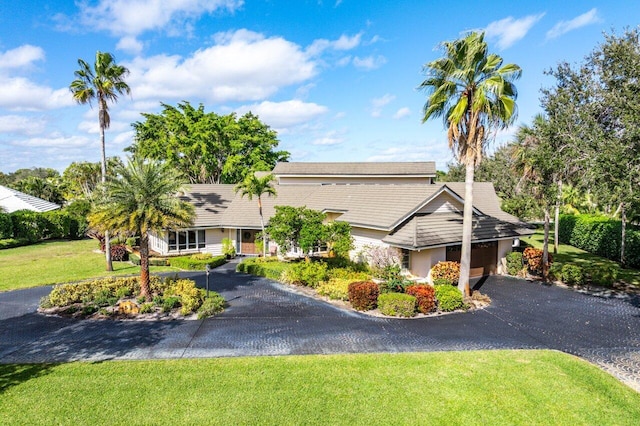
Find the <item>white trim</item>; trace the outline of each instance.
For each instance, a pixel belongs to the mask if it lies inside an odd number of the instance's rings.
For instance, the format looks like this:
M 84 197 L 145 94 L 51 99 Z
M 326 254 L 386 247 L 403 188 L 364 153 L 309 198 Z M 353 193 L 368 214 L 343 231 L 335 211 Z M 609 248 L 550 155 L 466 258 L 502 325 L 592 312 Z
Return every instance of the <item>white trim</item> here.
M 461 242 L 458 243 L 440 244 L 439 245 L 415 247 L 398 245 L 393 243 L 384 243 L 394 247 L 415 251 L 428 250 L 438 248 L 453 246 L 457 245 L 461 245 Z M 511 240 L 518 237 L 514 236 L 509 237 L 495 238 L 480 240 L 472 240 L 471 244 L 490 242 L 496 241 Z

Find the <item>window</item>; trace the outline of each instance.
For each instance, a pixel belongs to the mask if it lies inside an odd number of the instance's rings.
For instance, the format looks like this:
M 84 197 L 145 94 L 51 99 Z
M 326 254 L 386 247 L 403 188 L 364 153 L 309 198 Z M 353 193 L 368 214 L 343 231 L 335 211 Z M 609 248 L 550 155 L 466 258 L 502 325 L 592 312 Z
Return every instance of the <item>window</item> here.
M 186 231 L 169 231 L 168 236 L 168 250 L 173 251 L 192 250 L 204 248 L 206 244 L 205 234 L 205 230 L 190 230 Z
M 410 270 L 410 251 L 406 249 L 402 249 L 402 257 L 401 266 L 402 270 Z

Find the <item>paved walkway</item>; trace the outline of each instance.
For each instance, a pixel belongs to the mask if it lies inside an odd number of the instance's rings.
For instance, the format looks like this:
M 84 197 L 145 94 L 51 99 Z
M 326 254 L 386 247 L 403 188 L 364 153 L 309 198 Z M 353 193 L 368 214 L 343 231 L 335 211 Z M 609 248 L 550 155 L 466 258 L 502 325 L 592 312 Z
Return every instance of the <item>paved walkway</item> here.
M 453 314 L 412 320 L 379 318 L 341 309 L 302 295 L 269 280 L 233 272 L 233 265 L 226 265 L 211 274 L 211 287 L 227 298 L 229 306 L 222 315 L 205 320 L 149 322 L 77 320 L 39 315 L 35 312 L 39 299 L 48 293 L 49 287 L 0 293 L 0 363 L 63 362 L 75 360 L 148 359 L 262 355 L 429 351 L 484 349 L 556 349 L 587 359 L 640 391 L 640 301 L 636 296 L 623 299 L 596 297 L 560 288 L 503 277 L 489 277 L 481 288 L 494 300 L 489 308 L 464 314 Z M 204 274 L 188 273 L 199 285 L 204 286 Z

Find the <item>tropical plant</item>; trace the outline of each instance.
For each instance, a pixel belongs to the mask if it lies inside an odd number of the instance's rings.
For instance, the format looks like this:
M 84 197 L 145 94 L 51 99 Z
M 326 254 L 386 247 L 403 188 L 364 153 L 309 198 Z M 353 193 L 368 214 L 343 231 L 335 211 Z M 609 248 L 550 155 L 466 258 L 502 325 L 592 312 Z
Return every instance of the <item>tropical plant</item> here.
M 105 131 L 110 125 L 108 102 L 116 102 L 119 94 L 130 94 L 130 88 L 124 79 L 130 71 L 125 67 L 116 64 L 114 56 L 110 53 L 97 51 L 93 68 L 84 60 L 78 59 L 79 69 L 74 72 L 76 79 L 71 82 L 70 87 L 74 100 L 81 104 L 91 104 L 92 99 L 98 102 L 98 114 L 100 130 L 101 156 L 101 182 L 105 184 L 107 175 L 107 164 L 105 146 Z M 109 232 L 105 229 L 105 244 L 106 268 L 109 272 L 113 270 L 110 247 Z
M 423 123 L 433 117 L 442 117 L 448 132 L 448 141 L 459 162 L 465 165 L 465 187 L 461 265 L 461 270 L 458 286 L 459 290 L 468 295 L 470 291 L 469 286 L 474 176 L 475 168 L 481 161 L 488 136 L 495 130 L 507 128 L 516 118 L 516 103 L 517 92 L 513 82 L 521 76 L 521 68 L 514 64 L 503 65 L 503 60 L 499 55 L 490 54 L 482 32 L 471 32 L 463 38 L 442 44 L 446 55 L 428 63 L 424 68 L 427 77 L 419 86 L 429 94 L 424 107 Z
M 274 178 L 272 174 L 268 174 L 259 178 L 255 173 L 250 173 L 244 180 L 235 186 L 235 192 L 240 193 L 243 198 L 246 195 L 249 200 L 252 200 L 254 196 L 257 197 L 261 228 L 261 235 L 265 236 L 265 227 L 263 214 L 262 195 L 272 196 L 270 195 L 276 196 L 276 190 L 273 185 Z M 266 257 L 266 244 L 262 244 L 262 251 L 263 257 Z
M 149 280 L 149 232 L 162 232 L 167 229 L 186 227 L 192 222 L 195 213 L 192 205 L 179 199 L 176 194 L 183 190 L 183 178 L 174 168 L 167 164 L 135 158 L 129 160 L 126 166 L 118 166 L 116 170 L 117 177 L 104 185 L 104 191 L 97 200 L 89 217 L 90 224 L 99 229 L 110 229 L 121 232 L 133 233 L 140 236 L 139 246 L 141 271 L 140 276 L 141 295 L 150 301 Z

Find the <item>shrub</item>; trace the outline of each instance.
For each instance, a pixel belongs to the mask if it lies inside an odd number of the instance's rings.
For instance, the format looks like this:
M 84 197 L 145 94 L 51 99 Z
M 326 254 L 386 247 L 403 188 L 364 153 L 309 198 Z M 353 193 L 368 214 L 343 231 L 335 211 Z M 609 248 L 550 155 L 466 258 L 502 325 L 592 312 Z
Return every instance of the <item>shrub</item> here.
M 401 263 L 401 256 L 399 250 L 391 247 L 385 247 L 374 245 L 365 247 L 366 252 L 364 254 L 370 266 L 373 275 L 380 278 L 382 277 L 386 268 L 393 266 L 399 266 Z
M 561 279 L 565 284 L 570 285 L 582 285 L 584 282 L 584 275 L 582 269 L 578 265 L 570 264 L 564 264 L 561 269 Z
M 185 270 L 205 270 L 205 265 L 209 264 L 210 268 L 214 268 L 226 263 L 226 259 L 224 255 L 207 258 L 202 260 L 193 259 L 191 255 L 185 256 L 172 257 L 168 259 L 169 264 L 174 267 Z
M 206 298 L 200 307 L 197 312 L 198 316 L 198 319 L 203 319 L 214 315 L 223 312 L 226 302 L 224 298 L 215 292 L 211 292 L 210 297 Z
M 152 303 L 143 303 L 140 307 L 139 313 L 142 314 L 153 313 L 154 311 L 154 304 Z
M 450 312 L 463 307 L 464 305 L 462 293 L 455 287 L 448 285 L 439 285 L 435 287 L 435 292 L 436 298 L 438 302 L 438 306 L 440 310 L 446 312 Z
M 314 288 L 318 286 L 322 281 L 326 281 L 328 278 L 328 271 L 327 264 L 323 262 L 318 262 L 302 261 L 304 262 L 295 263 L 284 272 L 281 277 L 284 282 L 292 284 L 298 284 Z
M 169 287 L 165 293 L 165 300 L 163 304 L 163 308 L 167 304 L 167 300 L 175 296 L 179 298 L 180 305 L 182 305 L 181 314 L 185 316 L 197 311 L 204 299 L 204 292 L 197 288 L 194 281 L 186 279 L 178 279 L 170 284 Z
M 523 253 L 523 258 L 529 272 L 533 274 L 540 275 L 542 274 L 543 266 L 542 262 L 543 254 L 543 250 L 531 247 L 527 247 Z M 548 253 L 548 260 L 550 264 L 553 262 L 553 257 L 551 253 Z
M 512 276 L 518 276 L 522 271 L 524 267 L 523 264 L 523 253 L 514 251 L 507 254 L 506 258 L 507 268 L 507 273 Z
M 116 244 L 118 245 L 113 245 L 110 247 L 112 260 L 115 261 L 127 261 L 129 257 L 129 254 L 125 245 L 121 244 Z
M 378 299 L 378 308 L 383 315 L 409 317 L 415 316 L 416 304 L 416 297 L 408 294 L 398 293 L 387 293 L 385 294 L 381 294 Z
M 12 223 L 10 215 L 1 211 L 0 212 L 0 240 L 12 238 L 13 234 L 12 229 Z
M 618 269 L 616 265 L 612 264 L 597 264 L 591 266 L 585 271 L 591 283 L 595 285 L 599 285 L 603 286 L 608 287 L 612 286 L 617 279 L 618 275 Z
M 342 278 L 333 278 L 328 281 L 320 284 L 317 289 L 318 294 L 328 297 L 333 300 L 343 300 L 345 301 L 349 299 L 349 295 L 348 290 L 349 284 L 356 281 Z
M 434 284 L 437 279 L 440 284 L 441 280 L 445 280 L 451 285 L 458 282 L 459 278 L 460 270 L 460 266 L 459 262 L 447 261 L 441 262 L 440 261 L 431 269 L 431 277 Z
M 379 293 L 378 285 L 370 281 L 365 281 L 361 282 L 354 282 L 349 284 L 348 289 L 348 294 L 349 300 L 353 308 L 361 311 L 375 309 L 377 305 L 377 301 Z
M 223 238 L 221 242 L 222 244 L 222 252 L 226 257 L 230 258 L 235 257 L 236 253 L 236 251 L 231 239 L 227 238 Z
M 435 309 L 435 290 L 433 286 L 427 285 L 413 285 L 406 288 L 406 293 L 415 297 L 418 311 L 424 314 L 431 312 Z
M 353 270 L 355 269 L 339 267 L 341 268 L 334 268 L 328 270 L 328 279 L 341 279 L 350 280 L 351 282 L 358 281 L 365 281 L 371 278 L 368 272 Z
M 0 240 L 0 249 L 5 249 L 23 246 L 31 244 L 30 240 L 24 239 L 20 239 L 11 238 L 7 239 L 4 239 Z
M 210 253 L 202 252 L 204 253 L 197 253 L 190 256 L 191 259 L 194 260 L 209 260 L 213 258 L 213 255 Z
M 169 297 L 168 297 L 163 300 L 162 309 L 165 313 L 169 312 L 180 305 L 180 298 L 176 296 L 171 296 Z
M 289 264 L 268 258 L 265 259 L 261 258 L 248 258 L 236 266 L 236 271 L 253 275 L 265 277 L 274 280 L 279 280 L 282 274 L 289 268 Z

